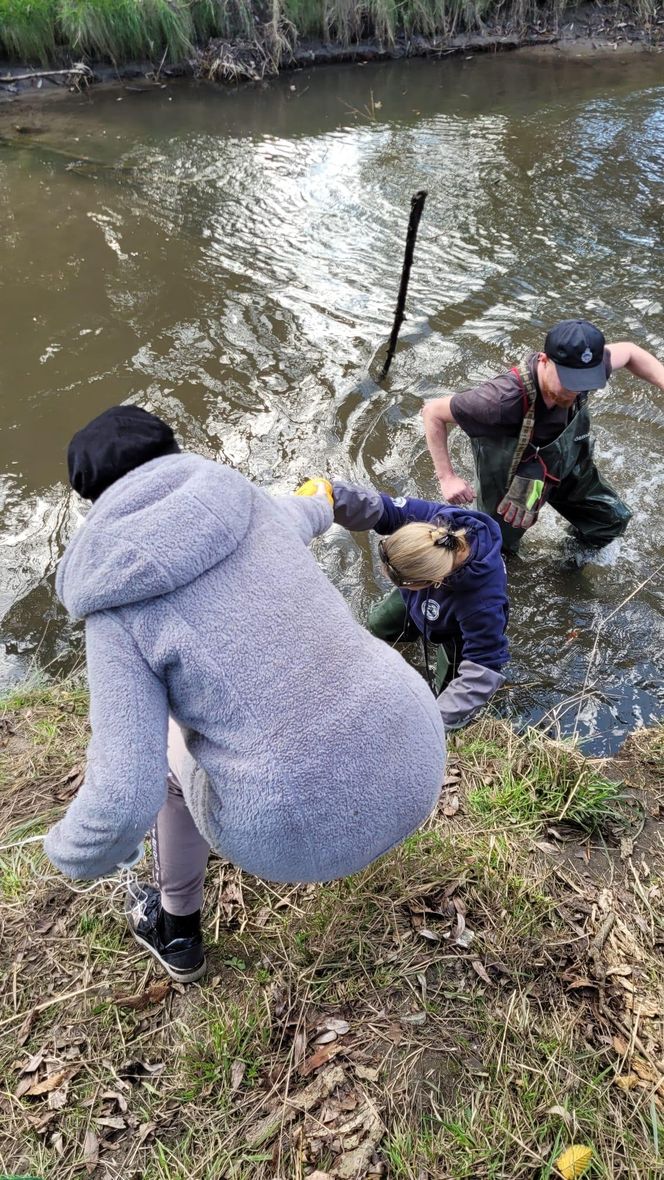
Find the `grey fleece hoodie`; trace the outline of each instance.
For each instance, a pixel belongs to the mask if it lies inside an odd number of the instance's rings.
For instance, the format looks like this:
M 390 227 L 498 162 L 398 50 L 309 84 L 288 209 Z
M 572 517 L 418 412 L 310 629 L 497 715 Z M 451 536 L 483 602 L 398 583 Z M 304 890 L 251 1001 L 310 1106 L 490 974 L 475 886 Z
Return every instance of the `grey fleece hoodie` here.
M 90 878 L 106 874 L 132 854 L 153 824 L 166 796 L 168 711 L 183 726 L 188 749 L 199 769 L 183 786 L 187 804 L 201 833 L 218 853 L 255 875 L 277 881 L 327 880 L 357 872 L 417 828 L 434 807 L 445 772 L 445 737 L 436 702 L 422 679 L 399 655 L 360 627 L 307 548 L 310 540 L 332 524 L 332 510 L 325 497 L 272 497 L 235 471 L 194 455 L 181 454 L 158 458 L 134 470 L 104 492 L 69 545 L 58 569 L 57 591 L 72 616 L 85 619 L 92 734 L 85 782 L 62 820 L 48 834 L 44 845 L 51 861 L 69 877 Z

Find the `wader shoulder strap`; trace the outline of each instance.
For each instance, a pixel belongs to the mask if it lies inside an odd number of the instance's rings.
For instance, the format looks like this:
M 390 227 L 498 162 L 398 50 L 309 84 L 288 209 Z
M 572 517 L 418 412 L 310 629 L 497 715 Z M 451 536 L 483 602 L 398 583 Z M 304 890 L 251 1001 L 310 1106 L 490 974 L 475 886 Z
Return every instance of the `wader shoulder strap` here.
M 509 472 L 507 482 L 508 488 L 511 483 L 517 468 L 521 462 L 532 437 L 535 423 L 535 405 L 537 394 L 536 386 L 527 363 L 523 361 L 519 366 L 514 366 L 511 371 L 515 374 L 521 389 L 524 413 L 520 431 Z

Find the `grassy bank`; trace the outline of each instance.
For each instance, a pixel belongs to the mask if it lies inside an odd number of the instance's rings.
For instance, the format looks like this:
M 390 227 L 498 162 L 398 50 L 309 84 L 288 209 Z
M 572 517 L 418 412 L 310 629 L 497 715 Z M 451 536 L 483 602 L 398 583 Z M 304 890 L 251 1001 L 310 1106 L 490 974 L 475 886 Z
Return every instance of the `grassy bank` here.
M 301 37 L 346 45 L 362 38 L 376 38 L 389 44 L 401 36 L 439 37 L 461 30 L 482 30 L 486 24 L 499 23 L 502 28 L 522 29 L 532 22 L 555 22 L 566 9 L 566 0 L 557 0 L 541 9 L 530 0 L 511 0 L 507 6 L 495 0 L 375 0 L 210 0 L 0 0 L 0 55 L 21 62 L 55 63 L 82 59 L 111 61 L 119 65 L 130 60 L 181 61 L 213 38 L 258 46 L 276 66 Z M 648 25 L 657 9 L 656 0 L 636 0 L 631 10 L 638 26 Z
M 441 808 L 420 833 L 358 877 L 323 887 L 274 887 L 212 859 L 208 875 L 205 917 L 211 972 L 199 987 L 172 986 L 127 939 L 110 882 L 76 893 L 48 867 L 38 843 L 17 843 L 44 830 L 79 787 L 87 733 L 85 687 L 70 684 L 16 694 L 0 707 L 0 788 L 4 831 L 0 839 L 0 920 L 3 925 L 0 1173 L 64 1180 L 86 1174 L 98 1180 L 238 1180 L 390 1177 L 394 1180 L 464 1180 L 557 1176 L 553 1161 L 573 1142 L 593 1148 L 589 1177 L 652 1179 L 662 1174 L 664 1103 L 661 944 L 664 934 L 664 848 L 654 823 L 664 804 L 664 730 L 638 733 L 613 765 L 587 762 L 576 752 L 533 733 L 519 738 L 502 722 L 482 722 L 455 738 Z

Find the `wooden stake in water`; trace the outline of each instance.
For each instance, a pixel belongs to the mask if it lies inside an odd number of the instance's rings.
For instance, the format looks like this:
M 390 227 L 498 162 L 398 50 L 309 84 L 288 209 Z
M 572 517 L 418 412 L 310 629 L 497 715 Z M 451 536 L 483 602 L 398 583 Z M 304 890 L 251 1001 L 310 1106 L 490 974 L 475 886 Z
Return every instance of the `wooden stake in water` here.
M 427 193 L 425 190 L 420 190 L 411 197 L 411 207 L 407 233 L 405 253 L 394 321 L 388 345 L 387 354 L 379 380 L 383 380 L 387 375 L 396 347 L 399 331 L 405 317 L 404 310 L 417 233 Z

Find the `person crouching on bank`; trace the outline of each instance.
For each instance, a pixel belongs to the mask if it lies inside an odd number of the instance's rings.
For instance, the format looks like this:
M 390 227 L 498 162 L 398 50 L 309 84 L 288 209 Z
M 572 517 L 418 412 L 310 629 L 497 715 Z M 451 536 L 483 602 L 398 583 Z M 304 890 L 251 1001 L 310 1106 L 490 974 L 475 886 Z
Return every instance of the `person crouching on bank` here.
M 209 849 L 258 877 L 277 882 L 325 881 L 356 873 L 419 827 L 435 806 L 445 774 L 445 736 L 439 709 L 420 675 L 359 625 L 308 549 L 311 540 L 332 525 L 333 513 L 327 494 L 271 496 L 235 470 L 179 449 L 169 425 L 138 407 L 126 405 L 108 409 L 74 436 L 68 452 L 70 484 L 94 505 L 69 544 L 58 568 L 56 589 L 71 616 L 85 621 L 92 735 L 84 783 L 62 819 L 46 834 L 45 850 L 52 863 L 70 878 L 98 878 L 137 861 L 145 834 L 155 829 L 156 882 L 135 889 L 128 912 L 129 930 L 174 979 L 189 983 L 205 972 L 200 910 Z M 166 758 L 170 714 L 171 724 L 171 765 Z
M 428 643 L 437 647 L 436 677 L 432 684 L 444 724 L 449 729 L 460 728 L 473 718 L 505 681 L 502 669 L 509 659 L 507 638 L 508 604 L 505 564 L 501 555 L 501 532 L 498 524 L 485 514 L 415 498 L 396 498 L 336 480 L 332 482 L 335 522 L 353 531 L 371 529 L 385 538 L 378 546 L 383 569 L 396 588 L 371 610 L 366 624 L 371 633 L 390 644 L 422 638 L 428 678 L 429 674 Z

